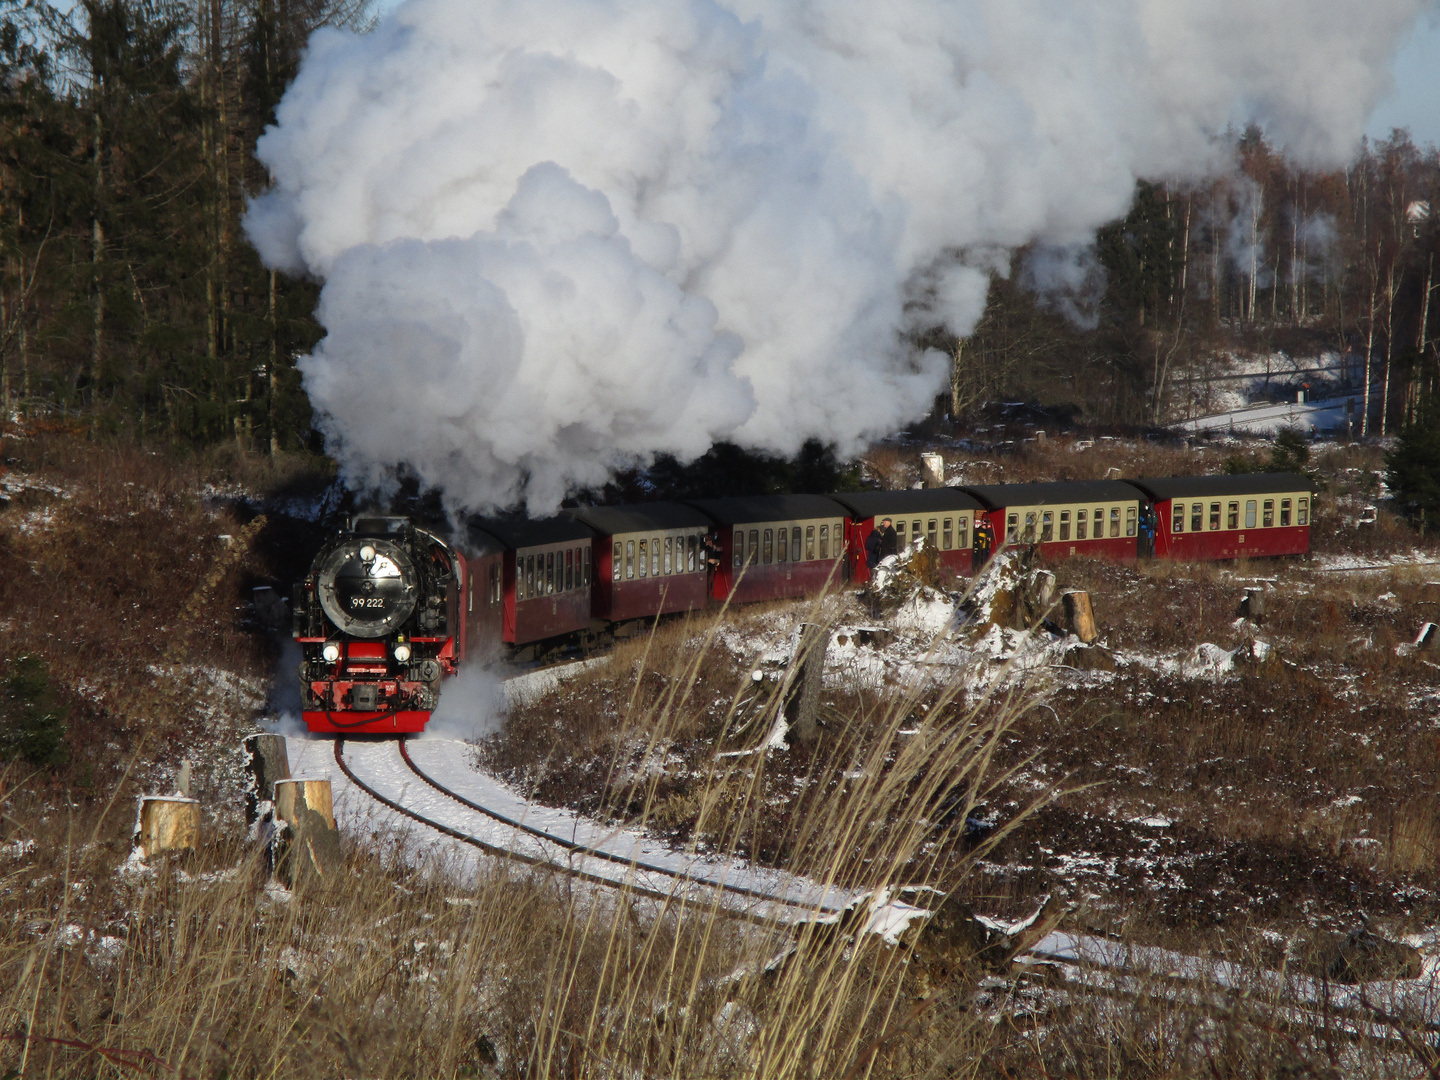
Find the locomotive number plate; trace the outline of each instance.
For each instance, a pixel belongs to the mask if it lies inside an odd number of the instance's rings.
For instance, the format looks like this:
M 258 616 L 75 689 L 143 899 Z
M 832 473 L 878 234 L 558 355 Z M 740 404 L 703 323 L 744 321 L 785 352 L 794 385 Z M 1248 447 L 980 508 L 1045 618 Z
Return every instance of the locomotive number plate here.
M 386 605 L 384 599 L 379 597 L 362 597 L 351 597 L 351 604 L 352 608 L 382 608 Z

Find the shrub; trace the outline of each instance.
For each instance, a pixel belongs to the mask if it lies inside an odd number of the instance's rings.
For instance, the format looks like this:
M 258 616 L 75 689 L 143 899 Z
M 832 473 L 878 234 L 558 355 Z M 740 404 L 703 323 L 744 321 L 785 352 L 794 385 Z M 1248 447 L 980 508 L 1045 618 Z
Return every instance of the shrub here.
M 0 692 L 0 759 L 11 760 L 19 756 L 39 766 L 59 766 L 69 754 L 65 742 L 67 709 L 56 702 L 46 663 L 41 657 L 25 654 L 9 661 Z

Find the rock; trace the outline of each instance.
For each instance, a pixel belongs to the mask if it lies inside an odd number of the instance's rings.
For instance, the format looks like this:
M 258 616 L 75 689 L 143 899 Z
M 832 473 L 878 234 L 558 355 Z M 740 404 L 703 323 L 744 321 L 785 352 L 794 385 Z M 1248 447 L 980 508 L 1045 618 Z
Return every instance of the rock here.
M 1264 621 L 1265 613 L 1265 593 L 1263 588 L 1247 588 L 1240 604 L 1240 614 L 1251 621 L 1258 624 Z

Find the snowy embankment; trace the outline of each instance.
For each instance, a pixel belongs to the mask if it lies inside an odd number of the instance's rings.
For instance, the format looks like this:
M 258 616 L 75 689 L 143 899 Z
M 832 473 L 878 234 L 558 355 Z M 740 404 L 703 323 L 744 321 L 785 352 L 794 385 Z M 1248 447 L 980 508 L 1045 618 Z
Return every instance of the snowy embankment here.
M 492 846 L 553 865 L 645 889 L 693 899 L 710 899 L 714 890 L 680 885 L 671 877 L 632 864 L 641 864 L 706 883 L 748 889 L 815 911 L 837 909 L 852 901 L 853 896 L 778 872 L 759 869 L 739 859 L 713 858 L 675 850 L 636 831 L 608 827 L 565 810 L 537 805 L 473 766 L 474 748 L 463 742 L 436 739 L 410 741 L 409 750 L 418 767 L 436 782 L 506 818 L 540 830 L 557 839 L 604 851 L 623 863 L 572 850 L 524 832 L 462 804 L 432 788 L 407 768 L 393 742 L 348 742 L 343 749 L 347 763 L 361 781 L 381 795 L 426 818 Z M 474 874 L 488 857 L 473 846 L 436 832 L 381 804 L 350 782 L 334 759 L 333 740 L 295 741 L 290 749 L 293 775 L 331 780 L 337 824 L 351 836 L 379 838 L 403 834 L 408 857 L 416 864 L 438 859 L 454 872 Z M 728 894 L 724 905 L 768 916 L 774 907 L 765 901 Z

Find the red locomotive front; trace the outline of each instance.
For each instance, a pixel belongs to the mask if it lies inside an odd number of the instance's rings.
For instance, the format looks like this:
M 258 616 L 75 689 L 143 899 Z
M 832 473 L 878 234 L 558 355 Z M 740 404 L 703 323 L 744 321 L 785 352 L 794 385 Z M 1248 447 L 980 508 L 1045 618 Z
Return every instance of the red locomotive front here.
M 438 703 L 441 679 L 454 673 L 464 654 L 463 627 L 458 608 L 466 571 L 464 558 L 442 539 L 401 517 L 358 516 L 315 557 L 308 577 L 294 588 L 294 635 L 304 653 L 299 672 L 304 719 L 310 731 L 347 734 L 419 732 Z

